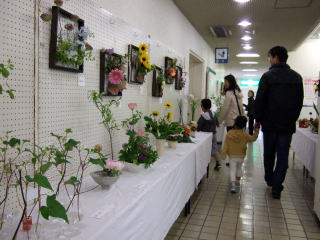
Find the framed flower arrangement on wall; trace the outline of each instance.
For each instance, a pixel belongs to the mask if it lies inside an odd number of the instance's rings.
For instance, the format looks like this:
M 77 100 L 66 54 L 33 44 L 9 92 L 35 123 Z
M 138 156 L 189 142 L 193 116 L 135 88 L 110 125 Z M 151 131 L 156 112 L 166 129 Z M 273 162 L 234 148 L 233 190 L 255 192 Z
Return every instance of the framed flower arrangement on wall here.
M 152 91 L 152 96 L 155 97 L 161 97 L 163 96 L 163 92 L 165 84 L 166 84 L 165 82 L 164 71 L 159 67 L 155 67 L 155 68 L 153 71 Z

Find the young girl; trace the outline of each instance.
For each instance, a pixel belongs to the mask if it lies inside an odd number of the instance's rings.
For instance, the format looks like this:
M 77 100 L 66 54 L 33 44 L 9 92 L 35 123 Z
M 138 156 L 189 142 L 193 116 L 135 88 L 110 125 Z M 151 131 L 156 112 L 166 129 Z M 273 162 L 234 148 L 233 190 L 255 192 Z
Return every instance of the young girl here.
M 247 147 L 247 143 L 255 141 L 258 137 L 259 132 L 259 128 L 256 128 L 253 135 L 249 135 L 245 130 L 247 122 L 247 118 L 243 116 L 238 116 L 235 121 L 233 129 L 229 131 L 227 135 L 225 140 L 223 149 L 221 153 L 221 158 L 224 159 L 228 154 L 230 161 L 230 172 L 231 190 L 232 194 L 237 192 L 237 187 L 240 187 L 240 181 L 242 174 L 242 165 L 244 161 L 246 154 Z

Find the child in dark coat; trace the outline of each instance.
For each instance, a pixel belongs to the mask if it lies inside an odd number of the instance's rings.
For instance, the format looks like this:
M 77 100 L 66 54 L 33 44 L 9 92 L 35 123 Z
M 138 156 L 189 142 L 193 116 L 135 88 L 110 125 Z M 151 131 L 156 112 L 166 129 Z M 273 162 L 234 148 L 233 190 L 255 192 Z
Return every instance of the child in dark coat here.
M 207 132 L 211 132 L 213 134 L 211 156 L 216 162 L 215 170 L 220 170 L 221 166 L 219 159 L 219 154 L 218 150 L 216 132 L 216 128 L 219 127 L 219 123 L 217 118 L 213 112 L 212 114 L 211 108 L 212 104 L 210 99 L 202 99 L 201 103 L 201 107 L 203 112 L 200 117 L 197 123 L 197 131 Z

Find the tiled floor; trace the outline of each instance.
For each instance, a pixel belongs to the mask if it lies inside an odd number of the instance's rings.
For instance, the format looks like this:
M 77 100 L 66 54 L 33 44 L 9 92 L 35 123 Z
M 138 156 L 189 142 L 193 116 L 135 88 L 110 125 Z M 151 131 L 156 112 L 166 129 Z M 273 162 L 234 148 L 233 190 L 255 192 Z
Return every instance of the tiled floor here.
M 293 169 L 293 161 L 290 159 L 290 167 L 286 178 L 285 187 L 281 200 L 275 200 L 270 197 L 270 190 L 267 189 L 263 179 L 262 147 L 261 140 L 248 147 L 248 155 L 243 167 L 244 173 L 240 193 L 236 194 L 230 194 L 229 189 L 228 167 L 224 167 L 218 172 L 214 172 L 212 168 L 214 164 L 211 164 L 210 176 L 209 179 L 204 179 L 198 190 L 192 198 L 191 214 L 185 218 L 182 213 L 168 234 L 165 240 L 188 240 L 201 239 L 206 240 L 257 239 L 265 240 L 269 239 L 284 240 L 320 239 L 320 228 L 312 214 L 311 210 L 313 195 L 313 182 L 309 179 L 302 178 L 302 168 L 298 160 L 296 160 Z

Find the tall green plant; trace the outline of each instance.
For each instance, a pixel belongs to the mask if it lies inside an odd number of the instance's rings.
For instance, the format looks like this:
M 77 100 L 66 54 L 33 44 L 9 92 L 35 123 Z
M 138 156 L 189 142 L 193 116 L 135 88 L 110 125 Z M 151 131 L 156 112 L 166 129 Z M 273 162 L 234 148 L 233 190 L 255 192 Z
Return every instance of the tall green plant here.
M 95 91 L 91 91 L 90 94 L 90 100 L 93 101 L 96 107 L 99 111 L 101 115 L 102 120 L 101 122 L 107 131 L 109 137 L 111 150 L 112 159 L 114 159 L 113 137 L 114 130 L 115 131 L 120 129 L 116 121 L 113 116 L 111 109 L 112 106 L 116 106 L 119 105 L 120 99 L 114 99 L 110 100 L 105 103 L 103 103 L 103 94 L 100 93 L 100 94 Z
M 14 94 L 15 90 L 10 87 L 6 79 L 8 78 L 10 74 L 10 70 L 13 70 L 14 66 L 11 61 L 10 59 L 9 59 L 6 64 L 0 63 L 0 73 L 1 75 L 4 79 L 4 83 L 0 84 L 0 95 L 2 95 L 4 91 L 5 92 L 6 92 L 8 96 L 12 99 L 16 98 L 15 97 Z

